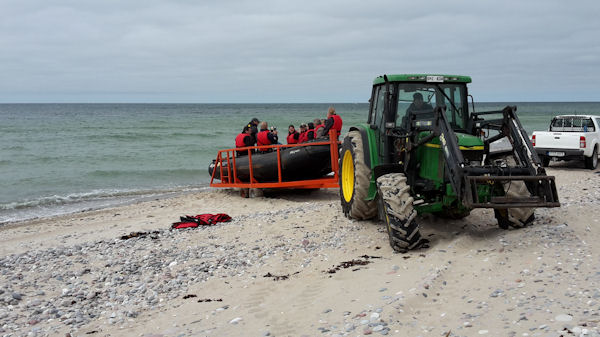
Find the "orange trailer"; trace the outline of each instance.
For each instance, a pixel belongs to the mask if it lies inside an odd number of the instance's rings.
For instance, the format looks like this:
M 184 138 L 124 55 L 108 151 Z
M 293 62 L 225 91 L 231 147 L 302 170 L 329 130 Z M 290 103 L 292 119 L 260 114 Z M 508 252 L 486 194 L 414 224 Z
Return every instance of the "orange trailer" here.
M 335 130 L 330 130 L 329 139 L 317 142 L 283 145 L 256 146 L 221 150 L 218 153 L 215 162 L 215 166 L 212 172 L 210 183 L 210 187 L 233 188 L 302 188 L 306 189 L 321 188 L 338 188 L 338 160 L 339 156 L 338 151 L 339 143 Z M 281 150 L 290 147 L 319 146 L 317 145 L 329 145 L 330 149 L 331 168 L 332 174 L 316 179 L 289 181 L 282 181 Z M 265 151 L 270 148 L 277 153 L 278 181 L 258 181 L 253 174 L 252 159 L 252 152 L 259 151 Z M 248 182 L 243 182 L 237 177 L 236 166 L 236 151 L 248 151 L 248 156 L 250 171 L 250 178 Z M 217 170 L 219 172 L 220 182 L 215 178 Z

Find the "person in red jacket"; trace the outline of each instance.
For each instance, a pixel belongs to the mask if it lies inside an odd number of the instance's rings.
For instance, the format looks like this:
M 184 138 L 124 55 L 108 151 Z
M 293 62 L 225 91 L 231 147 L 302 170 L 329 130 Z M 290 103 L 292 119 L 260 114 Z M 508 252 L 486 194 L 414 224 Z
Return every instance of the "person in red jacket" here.
M 324 124 L 324 120 L 322 120 L 318 118 L 315 118 L 313 122 L 315 126 L 315 138 L 321 138 L 323 135 L 323 131 L 325 126 Z
M 335 108 L 331 107 L 330 107 L 328 111 L 327 118 L 323 132 L 323 136 L 328 136 L 330 128 L 331 129 L 333 129 L 337 131 L 337 136 L 339 137 L 341 133 L 343 122 L 340 116 L 336 114 Z
M 246 147 L 254 145 L 253 140 L 251 133 L 251 127 L 247 125 L 243 128 L 242 133 L 241 133 L 235 138 L 235 142 L 236 148 Z M 240 151 L 236 151 L 238 156 L 243 156 L 248 154 L 248 150 L 242 150 Z
M 308 141 L 307 126 L 307 125 L 303 123 L 303 124 L 300 125 L 300 133 L 298 143 L 303 143 L 307 141 Z
M 260 122 L 257 117 L 253 118 L 247 125 L 251 130 L 251 134 L 250 132 L 254 145 L 256 142 L 256 138 L 258 131 L 258 126 Z
M 261 128 L 257 135 L 257 146 L 261 146 L 274 144 L 278 144 L 278 131 L 274 128 L 270 131 L 268 130 L 268 122 L 264 121 L 260 124 Z M 262 149 L 261 152 L 268 152 L 272 151 L 272 149 Z
M 289 125 L 288 129 L 287 144 L 297 144 L 299 141 L 299 135 L 300 135 L 295 129 L 294 125 Z
M 315 127 L 314 123 L 310 122 L 307 125 L 308 130 L 307 131 L 307 140 L 313 140 L 316 138 Z

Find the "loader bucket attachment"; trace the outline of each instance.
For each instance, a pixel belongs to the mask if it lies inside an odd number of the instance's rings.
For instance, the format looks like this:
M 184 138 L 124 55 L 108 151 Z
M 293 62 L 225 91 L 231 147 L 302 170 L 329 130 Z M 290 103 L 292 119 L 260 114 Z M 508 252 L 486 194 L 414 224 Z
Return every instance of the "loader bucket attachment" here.
M 560 207 L 555 183 L 554 176 L 466 176 L 466 183 L 467 188 L 466 195 L 465 206 L 472 208 L 492 208 L 496 209 L 517 208 L 557 207 Z M 525 183 L 530 194 L 529 196 L 518 197 L 496 196 L 490 196 L 485 200 L 481 200 L 478 191 L 477 186 L 482 184 L 491 185 L 498 183 L 511 183 L 511 182 L 521 181 Z

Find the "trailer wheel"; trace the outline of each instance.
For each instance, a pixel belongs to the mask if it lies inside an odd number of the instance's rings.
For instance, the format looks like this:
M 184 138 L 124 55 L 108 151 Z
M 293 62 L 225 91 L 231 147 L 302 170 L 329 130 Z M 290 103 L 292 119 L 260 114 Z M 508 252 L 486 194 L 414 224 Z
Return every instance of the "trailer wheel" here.
M 422 238 L 419 231 L 419 227 L 415 219 L 417 214 L 413 207 L 413 199 L 410 194 L 410 186 L 407 184 L 405 175 L 401 173 L 390 173 L 382 176 L 377 179 L 377 184 L 379 199 L 382 204 L 384 212 L 384 220 L 386 224 L 389 237 L 390 245 L 395 251 L 404 253 L 411 249 L 416 249 L 426 246 L 429 241 Z
M 591 157 L 585 157 L 585 165 L 587 169 L 591 169 L 592 170 L 596 169 L 596 168 L 598 164 L 598 148 L 599 147 L 595 146 Z
M 371 170 L 364 162 L 363 140 L 359 131 L 350 131 L 344 139 L 340 153 L 339 166 L 339 174 L 340 196 L 342 208 L 346 217 L 362 220 L 373 218 L 377 213 L 377 206 L 375 200 L 370 201 L 366 200 L 370 184 Z
M 510 227 L 519 228 L 525 227 L 533 222 L 535 218 L 534 212 L 535 208 L 510 208 L 506 209 L 495 209 L 494 212 L 500 228 L 507 229 Z M 523 181 L 513 181 L 505 184 L 505 195 L 508 197 L 513 197 L 517 198 L 522 197 L 526 197 L 530 195 L 526 185 Z

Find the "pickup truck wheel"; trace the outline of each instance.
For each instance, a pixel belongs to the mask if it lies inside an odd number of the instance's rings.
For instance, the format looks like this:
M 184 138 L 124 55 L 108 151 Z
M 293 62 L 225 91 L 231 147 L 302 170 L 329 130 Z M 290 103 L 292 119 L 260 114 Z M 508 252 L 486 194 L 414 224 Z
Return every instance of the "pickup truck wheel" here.
M 546 156 L 540 156 L 540 160 L 541 160 L 543 168 L 544 167 L 548 167 L 550 162 L 550 157 Z
M 406 177 L 401 173 L 390 173 L 382 176 L 377 179 L 378 194 L 384 210 L 384 219 L 387 228 L 390 245 L 395 251 L 404 253 L 412 249 L 426 247 L 429 241 L 421 237 L 419 230 L 419 226 L 415 220 L 417 213 L 413 206 L 414 200 L 410 194 L 410 187 L 407 183 Z
M 343 141 L 339 161 L 339 174 L 340 196 L 342 208 L 346 217 L 361 220 L 373 218 L 377 213 L 377 205 L 375 200 L 370 201 L 366 200 L 370 184 L 371 170 L 364 162 L 363 140 L 359 131 L 350 131 Z
M 598 148 L 599 147 L 595 146 L 592 154 L 591 157 L 585 157 L 585 165 L 587 169 L 589 169 L 593 170 L 597 168 L 598 162 Z
M 534 212 L 535 208 L 510 208 L 506 209 L 495 209 L 494 212 L 500 228 L 507 229 L 510 227 L 519 228 L 525 227 L 533 222 L 535 218 Z M 530 195 L 526 185 L 523 181 L 513 181 L 505 184 L 505 195 L 508 197 L 520 198 L 521 197 L 526 197 Z

